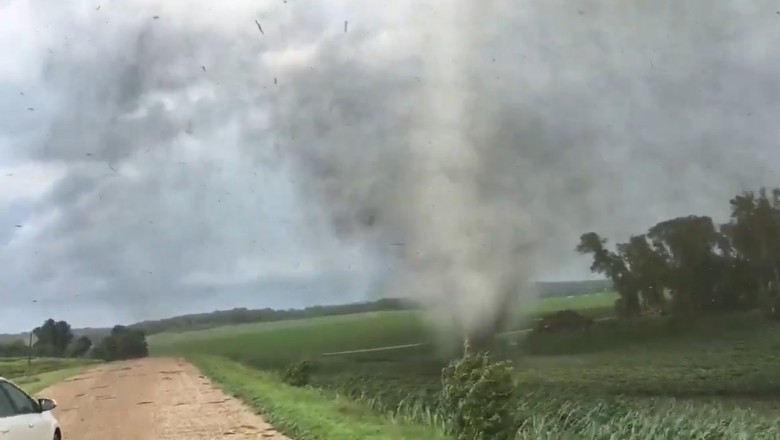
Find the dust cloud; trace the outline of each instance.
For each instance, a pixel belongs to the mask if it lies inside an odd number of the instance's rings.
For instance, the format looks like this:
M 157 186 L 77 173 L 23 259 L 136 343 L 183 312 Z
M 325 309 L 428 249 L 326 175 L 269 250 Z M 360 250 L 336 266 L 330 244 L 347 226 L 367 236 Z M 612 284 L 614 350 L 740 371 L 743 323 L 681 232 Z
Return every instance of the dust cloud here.
M 130 2 L 44 4 L 11 1 L 7 13 L 27 41 L 4 71 L 3 102 L 3 145 L 13 145 L 13 159 L 52 175 L 50 187 L 32 200 L 24 226 L 0 255 L 9 275 L 6 287 L 45 299 L 106 304 L 117 320 L 138 320 L 192 311 L 184 307 L 222 308 L 242 305 L 219 298 L 222 291 L 276 307 L 345 301 L 392 294 L 417 299 L 448 324 L 467 331 L 513 318 L 498 312 L 527 308 L 533 279 L 582 279 L 588 267 L 572 250 L 580 233 L 595 229 L 620 240 L 667 217 L 692 213 L 725 215 L 725 200 L 735 192 L 778 182 L 778 127 L 773 118 L 780 110 L 780 65 L 770 42 L 780 37 L 779 17 L 771 2 L 703 1 L 676 2 L 530 1 L 337 1 L 316 3 L 237 0 L 221 6 L 204 0 L 155 2 L 138 0 Z M 292 304 L 289 285 L 301 285 Z

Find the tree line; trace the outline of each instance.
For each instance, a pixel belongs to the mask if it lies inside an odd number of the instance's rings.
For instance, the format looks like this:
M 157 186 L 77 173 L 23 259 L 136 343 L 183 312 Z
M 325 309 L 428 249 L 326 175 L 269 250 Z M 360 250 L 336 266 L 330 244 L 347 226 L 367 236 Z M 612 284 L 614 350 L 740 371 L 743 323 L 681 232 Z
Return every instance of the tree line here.
M 594 232 L 583 233 L 576 249 L 580 254 L 590 254 L 593 258 L 591 271 L 605 275 L 612 281 L 619 298 L 616 303 L 616 312 L 621 316 L 629 317 L 655 313 L 692 317 L 711 312 L 761 309 L 770 317 L 780 320 L 780 188 L 769 191 L 762 189 L 757 192 L 749 191 L 741 193 L 730 200 L 730 217 L 726 223 L 716 224 L 710 217 L 692 215 L 659 222 L 643 234 L 631 236 L 627 242 L 616 244 L 615 249 L 609 249 L 606 239 Z
M 37 357 L 88 357 L 110 361 L 148 356 L 148 347 L 144 331 L 118 325 L 113 327 L 110 333 L 95 343 L 87 336 L 75 337 L 69 323 L 48 318 L 41 326 L 35 328 L 32 332 L 36 339 L 35 343 L 30 347 L 26 341 L 20 339 L 0 346 L 0 357 L 21 357 L 29 355 Z

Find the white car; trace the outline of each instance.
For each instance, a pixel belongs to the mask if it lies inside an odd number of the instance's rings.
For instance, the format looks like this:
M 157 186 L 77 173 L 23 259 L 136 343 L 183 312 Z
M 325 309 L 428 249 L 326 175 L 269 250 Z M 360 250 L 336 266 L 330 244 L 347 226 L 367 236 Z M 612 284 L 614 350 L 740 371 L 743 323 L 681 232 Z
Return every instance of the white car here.
M 62 435 L 58 422 L 51 412 L 56 406 L 56 402 L 50 399 L 35 399 L 6 379 L 0 377 L 0 440 L 62 440 Z

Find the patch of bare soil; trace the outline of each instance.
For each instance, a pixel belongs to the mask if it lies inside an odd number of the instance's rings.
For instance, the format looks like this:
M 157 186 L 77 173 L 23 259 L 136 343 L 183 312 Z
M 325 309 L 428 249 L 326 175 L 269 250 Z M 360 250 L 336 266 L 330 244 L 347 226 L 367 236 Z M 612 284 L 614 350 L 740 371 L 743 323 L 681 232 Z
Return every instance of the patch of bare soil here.
M 165 358 L 146 359 L 106 364 L 40 392 L 39 396 L 56 399 L 58 407 L 54 412 L 60 422 L 64 439 L 95 440 L 176 440 L 253 439 L 290 440 L 276 431 L 259 416 L 236 399 L 228 396 L 215 387 L 190 364 L 181 359 Z

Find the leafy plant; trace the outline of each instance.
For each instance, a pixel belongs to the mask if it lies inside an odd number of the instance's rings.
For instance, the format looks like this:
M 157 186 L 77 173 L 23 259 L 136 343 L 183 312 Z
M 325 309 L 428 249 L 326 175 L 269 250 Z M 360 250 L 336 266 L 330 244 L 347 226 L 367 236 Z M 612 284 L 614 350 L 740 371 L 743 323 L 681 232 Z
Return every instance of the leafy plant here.
M 285 371 L 282 378 L 284 382 L 292 386 L 301 387 L 308 385 L 311 379 L 312 365 L 306 361 L 302 361 L 291 364 Z
M 452 419 L 450 425 L 458 440 L 509 440 L 515 437 L 518 425 L 515 415 L 517 404 L 515 392 L 514 370 L 510 362 L 497 362 L 491 359 L 487 353 L 472 353 L 467 341 L 463 358 L 454 362 L 444 369 L 442 375 L 442 407 Z

